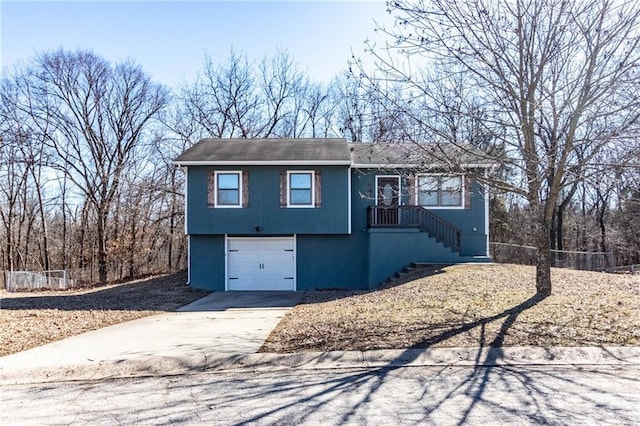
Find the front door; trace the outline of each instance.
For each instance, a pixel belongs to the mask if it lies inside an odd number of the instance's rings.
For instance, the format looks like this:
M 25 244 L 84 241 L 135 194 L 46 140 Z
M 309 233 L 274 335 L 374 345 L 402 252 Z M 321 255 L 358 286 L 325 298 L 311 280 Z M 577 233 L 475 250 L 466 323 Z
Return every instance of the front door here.
M 399 216 L 398 207 L 400 204 L 400 176 L 376 176 L 376 199 L 377 211 L 376 220 L 378 225 L 397 225 L 399 222 Z

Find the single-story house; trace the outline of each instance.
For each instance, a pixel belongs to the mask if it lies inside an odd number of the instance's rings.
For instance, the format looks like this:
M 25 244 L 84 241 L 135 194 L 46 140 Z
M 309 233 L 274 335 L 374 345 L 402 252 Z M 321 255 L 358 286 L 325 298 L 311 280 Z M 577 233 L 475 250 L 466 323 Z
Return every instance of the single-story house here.
M 314 139 L 203 139 L 185 151 L 173 161 L 186 172 L 185 223 L 189 253 L 188 260 L 189 284 L 195 288 L 217 291 L 246 290 L 371 289 L 413 262 L 438 263 L 455 263 L 488 261 L 488 193 L 486 188 L 469 176 L 490 167 L 480 162 L 463 164 L 462 172 L 454 172 L 441 161 L 409 144 L 349 143 L 340 138 Z

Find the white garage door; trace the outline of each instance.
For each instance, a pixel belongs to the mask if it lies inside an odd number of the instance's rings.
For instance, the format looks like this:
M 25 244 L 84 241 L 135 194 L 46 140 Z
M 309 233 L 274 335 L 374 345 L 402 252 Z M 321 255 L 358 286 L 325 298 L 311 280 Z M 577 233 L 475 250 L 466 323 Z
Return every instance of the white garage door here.
M 294 238 L 290 237 L 282 238 L 227 238 L 227 290 L 295 290 L 295 254 L 294 249 L 295 245 Z

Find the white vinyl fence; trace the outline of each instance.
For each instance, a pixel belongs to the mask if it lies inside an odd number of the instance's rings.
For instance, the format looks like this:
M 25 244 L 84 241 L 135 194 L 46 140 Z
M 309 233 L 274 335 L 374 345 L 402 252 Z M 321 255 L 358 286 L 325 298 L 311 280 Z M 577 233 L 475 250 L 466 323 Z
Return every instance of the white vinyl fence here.
M 75 280 L 68 279 L 66 270 L 56 270 L 54 271 L 40 271 L 36 272 L 26 271 L 5 271 L 5 284 L 7 291 L 11 292 L 21 290 L 51 289 L 62 290 L 70 288 L 75 285 Z
M 615 260 L 612 252 L 599 252 L 569 251 L 551 250 L 552 258 L 552 267 L 567 268 L 582 270 L 614 272 L 615 268 Z M 491 256 L 494 262 L 503 263 L 512 263 L 530 265 L 535 265 L 536 261 L 537 247 L 495 242 L 491 242 L 490 245 Z

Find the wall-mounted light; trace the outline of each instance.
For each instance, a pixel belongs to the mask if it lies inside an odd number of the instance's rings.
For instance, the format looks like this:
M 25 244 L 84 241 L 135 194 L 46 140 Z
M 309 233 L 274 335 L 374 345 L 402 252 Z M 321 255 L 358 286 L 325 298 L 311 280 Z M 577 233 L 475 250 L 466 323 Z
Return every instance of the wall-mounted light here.
M 262 231 L 262 227 L 260 226 L 255 226 L 254 228 L 256 232 L 258 232 Z

